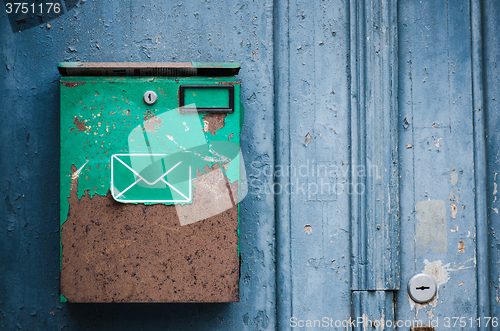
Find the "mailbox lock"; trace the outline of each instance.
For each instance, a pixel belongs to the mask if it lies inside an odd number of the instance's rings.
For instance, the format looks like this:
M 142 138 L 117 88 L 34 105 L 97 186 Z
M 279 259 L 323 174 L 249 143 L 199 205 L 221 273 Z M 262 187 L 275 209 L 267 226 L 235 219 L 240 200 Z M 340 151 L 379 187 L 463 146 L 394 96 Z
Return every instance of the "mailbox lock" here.
M 150 105 L 154 104 L 157 100 L 157 94 L 153 91 L 146 91 L 143 98 L 146 104 Z
M 408 283 L 407 288 L 409 295 L 413 301 L 423 304 L 428 302 L 432 300 L 435 296 L 437 292 L 437 285 L 435 279 L 431 275 L 420 273 L 413 276 Z

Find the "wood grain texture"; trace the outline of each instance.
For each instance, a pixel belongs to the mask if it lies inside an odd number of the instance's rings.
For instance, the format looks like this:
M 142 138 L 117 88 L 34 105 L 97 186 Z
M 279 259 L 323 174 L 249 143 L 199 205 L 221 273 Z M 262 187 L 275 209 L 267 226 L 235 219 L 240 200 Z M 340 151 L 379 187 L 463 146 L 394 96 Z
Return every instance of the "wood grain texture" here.
M 289 222 L 289 245 L 291 263 L 290 278 L 290 315 L 302 319 L 319 319 L 324 316 L 337 320 L 348 319 L 351 313 L 350 298 L 349 220 L 346 216 L 349 210 L 348 189 L 349 150 L 348 107 L 349 94 L 348 85 L 347 52 L 349 43 L 347 19 L 349 14 L 348 5 L 345 1 L 288 2 L 288 50 L 288 67 L 289 87 L 288 100 L 284 99 L 287 95 L 276 95 L 284 102 L 288 102 L 289 115 L 283 114 L 276 130 L 283 139 L 281 145 L 288 151 L 282 152 L 289 161 L 282 159 L 281 165 L 289 166 L 291 170 L 287 180 L 290 184 L 289 189 L 289 218 L 280 218 L 277 222 Z M 290 329 L 289 323 L 281 329 Z M 286 176 L 286 172 L 278 175 Z
M 489 299 L 489 305 L 490 311 L 485 311 L 493 316 L 500 316 L 500 252 L 498 248 L 500 243 L 500 216 L 498 212 L 500 208 L 499 182 L 500 164 L 500 81 L 500 39 L 500 26 L 498 22 L 500 15 L 500 1 L 483 1 L 482 5 L 483 25 L 483 76 L 484 110 L 486 133 L 487 179 L 487 185 L 486 189 L 488 204 L 487 214 L 488 218 L 488 230 L 489 240 L 487 241 L 489 258 L 487 265 L 489 269 L 489 286 L 485 290 L 489 290 L 485 299 Z
M 472 87 L 472 53 L 470 39 L 471 20 L 470 1 L 434 1 L 418 3 L 411 1 L 399 2 L 399 55 L 400 87 L 398 97 L 400 112 L 400 144 L 401 234 L 402 250 L 401 280 L 405 285 L 415 273 L 424 272 L 434 275 L 438 284 L 438 298 L 425 305 L 416 304 L 409 300 L 406 290 L 397 293 L 398 320 L 420 320 L 425 326 L 431 320 L 442 320 L 447 316 L 456 316 L 476 317 L 477 301 L 476 255 L 475 242 L 483 240 L 476 231 L 475 221 L 476 190 L 474 176 L 474 135 Z
M 351 183 L 352 189 L 350 210 L 352 239 L 352 290 L 398 290 L 400 286 L 399 231 L 399 201 L 398 116 L 397 91 L 398 87 L 397 44 L 397 3 L 393 1 L 351 1 L 350 16 L 350 26 L 351 40 L 350 49 L 351 91 L 350 121 L 351 137 Z

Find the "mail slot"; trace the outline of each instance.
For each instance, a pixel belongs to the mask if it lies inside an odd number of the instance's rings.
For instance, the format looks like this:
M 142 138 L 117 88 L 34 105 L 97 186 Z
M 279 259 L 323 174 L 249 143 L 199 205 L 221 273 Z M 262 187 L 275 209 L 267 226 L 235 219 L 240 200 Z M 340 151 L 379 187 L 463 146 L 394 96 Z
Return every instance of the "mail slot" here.
M 60 269 L 60 299 L 64 302 L 235 302 L 239 299 L 239 203 L 247 193 L 245 173 L 240 148 L 240 135 L 244 112 L 240 100 L 240 84 L 235 77 L 240 67 L 233 63 L 192 63 L 59 63 L 61 76 L 60 93 L 61 114 L 60 205 L 61 258 Z
M 230 85 L 218 85 L 220 86 L 203 85 L 199 86 L 195 85 L 181 85 L 179 88 L 179 94 L 180 112 L 225 112 L 232 113 L 234 110 L 234 86 Z

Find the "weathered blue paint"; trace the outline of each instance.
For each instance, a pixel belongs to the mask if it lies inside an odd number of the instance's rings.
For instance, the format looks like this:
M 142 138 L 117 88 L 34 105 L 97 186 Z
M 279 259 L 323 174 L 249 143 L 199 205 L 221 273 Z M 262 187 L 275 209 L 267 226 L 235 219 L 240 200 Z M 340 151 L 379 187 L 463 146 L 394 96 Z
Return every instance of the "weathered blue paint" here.
M 68 330 L 242 330 L 273 329 L 275 324 L 274 203 L 272 196 L 265 199 L 250 194 L 241 205 L 241 268 L 240 303 L 230 304 L 76 305 L 58 303 L 59 270 L 58 217 L 59 101 L 57 62 L 69 61 L 103 62 L 107 61 L 208 62 L 239 62 L 242 66 L 238 79 L 246 82 L 240 95 L 246 108 L 245 121 L 250 124 L 243 127 L 243 156 L 248 166 L 256 160 L 266 167 L 272 167 L 274 158 L 273 113 L 272 1 L 235 3 L 225 1 L 158 3 L 143 1 L 85 1 L 64 15 L 50 21 L 50 29 L 46 24 L 17 33 L 12 32 L 5 10 L 0 12 L 0 86 L 2 123 L 5 127 L 0 132 L 4 142 L 0 152 L 2 202 L 0 212 L 0 245 L 2 249 L 0 273 L 0 329 L 58 330 L 64 327 Z M 256 176 L 250 166 L 249 172 Z
M 281 244 L 290 246 L 281 247 L 281 251 L 289 249 L 291 264 L 289 276 L 290 296 L 285 305 L 290 304 L 290 316 L 305 320 L 320 320 L 325 316 L 334 320 L 347 320 L 351 315 L 349 220 L 346 216 L 349 210 L 349 202 L 347 193 L 349 166 L 348 126 L 349 116 L 347 109 L 349 102 L 348 60 L 346 56 L 349 45 L 349 27 L 347 23 L 349 12 L 348 1 L 315 1 L 286 1 L 280 6 L 289 14 L 278 22 L 288 36 L 287 54 L 289 67 L 282 68 L 289 83 L 288 94 L 274 96 L 281 100 L 284 110 L 289 109 L 288 114 L 280 115 L 276 130 L 281 140 L 281 147 L 288 151 L 280 151 L 280 165 L 289 166 L 292 170 L 285 183 L 289 181 L 292 192 L 288 194 L 290 210 L 276 221 L 284 223 L 290 234 L 288 240 L 282 240 L 284 235 L 280 235 Z M 336 183 L 341 184 L 335 193 L 332 186 Z M 276 176 L 287 176 L 285 172 Z M 281 329 L 291 329 L 284 325 Z M 277 53 L 278 61 L 281 53 Z
M 485 240 L 475 222 L 485 222 L 479 216 L 483 210 L 476 211 L 481 194 L 484 187 L 475 187 L 475 156 L 481 143 L 479 130 L 474 129 L 475 102 L 472 96 L 476 69 L 472 67 L 474 53 L 471 47 L 471 27 L 478 22 L 471 12 L 471 2 L 467 1 L 400 1 L 399 6 L 399 42 L 400 88 L 399 93 L 400 125 L 401 221 L 401 241 L 404 246 L 402 250 L 401 280 L 405 283 L 416 273 L 423 271 L 435 275 L 439 287 L 438 298 L 428 305 L 418 305 L 409 301 L 406 291 L 398 291 L 397 318 L 402 320 L 417 319 L 426 324 L 439 319 L 441 327 L 445 317 L 458 316 L 477 319 L 479 304 L 477 282 L 478 265 L 476 261 L 476 243 Z
M 395 310 L 394 291 L 353 291 L 352 297 L 353 303 L 352 302 L 354 315 L 351 321 L 352 331 L 378 330 L 395 330 Z
M 394 291 L 400 288 L 399 196 L 398 121 L 397 88 L 398 84 L 397 1 L 350 1 L 350 113 L 351 187 L 350 202 L 352 273 L 352 295 L 354 330 L 363 330 L 374 328 L 392 330 L 395 311 Z M 387 320 L 391 321 L 390 325 L 385 324 Z
M 275 1 L 273 14 L 274 20 L 273 24 L 274 46 L 273 52 L 274 66 L 274 80 L 275 138 L 275 168 L 285 168 L 291 164 L 291 156 L 289 145 L 291 140 L 290 123 L 290 78 L 289 29 L 289 1 Z M 276 330 L 288 330 L 292 313 L 292 278 L 291 243 L 291 194 L 278 194 L 275 198 L 276 240 L 276 283 L 277 321 Z M 273 177 L 274 181 L 279 187 L 290 187 L 290 175 L 281 174 Z
M 486 122 L 484 96 L 483 34 L 482 5 L 482 1 L 478 0 L 473 0 L 470 7 L 471 13 L 471 21 L 472 75 L 473 122 L 474 144 L 474 171 L 475 205 L 476 247 L 476 260 L 477 266 L 476 270 L 477 302 L 477 316 L 492 316 L 491 311 L 489 297 L 490 277 L 489 270 L 490 258 L 489 260 L 488 205 L 488 179 L 486 141 Z M 480 330 L 490 330 L 492 326 L 484 323 L 477 328 Z
M 366 1 L 351 1 L 350 19 L 351 55 L 350 59 L 351 81 L 350 89 L 351 101 L 351 137 L 350 141 L 351 153 L 351 179 L 352 185 L 351 202 L 352 290 L 398 290 L 400 286 L 399 273 L 399 170 L 397 141 L 398 143 L 397 68 L 397 10 L 396 1 Z
M 489 290 L 489 293 L 484 293 L 484 299 L 489 300 L 491 316 L 500 316 L 500 216 L 499 212 L 500 206 L 499 182 L 500 164 L 500 53 L 500 26 L 499 22 L 500 14 L 500 1 L 491 1 L 483 1 L 482 14 L 484 18 L 482 27 L 483 35 L 483 65 L 484 101 L 486 136 L 487 148 L 487 175 L 488 227 L 489 240 L 487 240 L 489 257 L 489 287 L 480 290 Z M 488 275 L 480 275 L 486 278 Z

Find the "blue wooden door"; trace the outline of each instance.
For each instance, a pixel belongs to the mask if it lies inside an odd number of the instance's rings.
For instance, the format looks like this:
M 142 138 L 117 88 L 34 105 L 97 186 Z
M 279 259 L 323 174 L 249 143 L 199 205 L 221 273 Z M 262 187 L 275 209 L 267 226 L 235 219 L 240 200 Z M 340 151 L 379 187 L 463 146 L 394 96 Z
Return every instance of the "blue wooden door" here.
M 476 330 L 494 329 L 498 318 L 498 304 L 491 301 L 498 272 L 488 267 L 498 264 L 494 254 L 489 255 L 488 233 L 494 234 L 493 217 L 489 187 L 494 175 L 490 158 L 497 153 L 498 147 L 486 148 L 486 136 L 499 138 L 494 131 L 486 130 L 496 111 L 488 103 L 495 96 L 485 93 L 491 84 L 488 78 L 486 51 L 499 52 L 491 33 L 499 28 L 490 23 L 498 20 L 497 2 L 489 1 L 439 1 L 419 3 L 406 1 L 399 3 L 399 109 L 402 127 L 400 131 L 401 217 L 401 243 L 405 243 L 401 258 L 402 268 L 401 279 L 406 280 L 418 271 L 434 275 L 439 289 L 436 298 L 428 304 L 422 305 L 411 302 L 403 291 L 398 292 L 398 319 L 413 319 L 442 328 L 446 327 Z M 489 28 L 484 22 L 490 22 Z
M 0 13 L 0 108 L 2 119 L 0 158 L 2 203 L 0 209 L 0 326 L 6 330 L 287 330 L 294 329 L 391 330 L 429 324 L 439 329 L 494 330 L 500 311 L 498 284 L 500 280 L 498 166 L 500 140 L 498 106 L 500 98 L 500 2 L 496 0 L 425 0 L 239 1 L 208 0 L 192 2 L 116 1 L 64 1 L 57 16 L 14 18 L 3 9 Z M 57 62 L 70 61 L 102 62 L 111 61 L 187 61 L 240 62 L 241 99 L 246 109 L 241 144 L 247 171 L 249 193 L 241 204 L 240 239 L 241 267 L 239 304 L 93 304 L 75 305 L 59 303 L 59 187 L 59 102 Z M 438 283 L 438 296 L 428 304 L 418 304 L 409 299 L 405 284 L 420 271 L 432 275 Z

